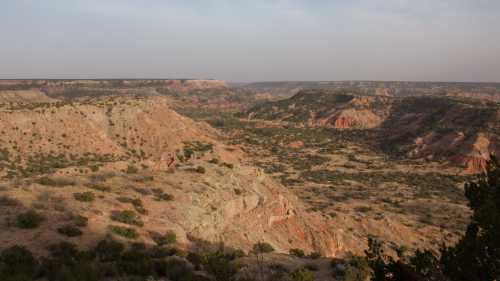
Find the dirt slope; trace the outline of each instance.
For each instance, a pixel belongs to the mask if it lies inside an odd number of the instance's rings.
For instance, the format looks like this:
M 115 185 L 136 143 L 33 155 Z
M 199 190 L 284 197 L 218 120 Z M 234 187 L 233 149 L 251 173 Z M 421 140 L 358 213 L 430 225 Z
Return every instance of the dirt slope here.
M 110 232 L 110 225 L 128 226 L 112 220 L 112 213 L 119 211 L 133 209 L 132 205 L 122 198 L 139 199 L 147 211 L 139 215 L 144 227 L 131 226 L 141 235 L 136 239 L 152 243 L 152 233 L 171 230 L 176 233 L 180 242 L 188 246 L 193 238 L 216 242 L 223 241 L 228 245 L 249 250 L 255 242 L 264 241 L 271 243 L 279 252 L 286 252 L 291 248 L 299 248 L 309 251 L 319 251 L 327 255 L 337 255 L 341 250 L 339 239 L 320 216 L 306 213 L 301 203 L 279 184 L 262 174 L 259 169 L 246 165 L 240 160 L 246 157 L 237 147 L 229 147 L 219 142 L 216 132 L 207 125 L 195 122 L 172 111 L 166 99 L 158 96 L 142 97 L 120 97 L 112 96 L 71 103 L 63 102 L 33 106 L 24 105 L 3 105 L 0 110 L 0 172 L 3 177 L 0 194 L 18 201 L 14 207 L 1 206 L 1 219 L 6 225 L 0 234 L 1 245 L 23 244 L 41 252 L 50 241 L 67 239 L 56 232 L 58 228 L 70 222 L 74 214 L 89 217 L 89 223 L 82 236 L 69 239 L 81 246 L 90 245 Z M 35 209 L 45 216 L 45 220 L 37 230 L 19 229 L 12 224 L 17 214 L 28 209 Z M 78 192 L 94 192 L 95 200 L 89 203 L 77 201 L 73 194 Z M 40 180 L 49 175 L 49 180 Z

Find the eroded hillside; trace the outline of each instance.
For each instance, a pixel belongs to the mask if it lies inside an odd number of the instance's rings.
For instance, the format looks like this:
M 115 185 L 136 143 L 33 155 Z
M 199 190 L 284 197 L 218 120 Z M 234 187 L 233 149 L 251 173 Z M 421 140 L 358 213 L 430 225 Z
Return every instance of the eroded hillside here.
M 398 98 L 356 95 L 343 92 L 303 91 L 288 99 L 256 106 L 246 112 L 245 116 L 250 119 L 265 120 L 293 126 L 304 126 L 356 130 L 365 136 L 360 142 L 370 142 L 374 146 L 393 156 L 417 159 L 422 158 L 432 159 L 463 167 L 467 172 L 474 173 L 482 170 L 490 154 L 500 152 L 500 132 L 499 105 L 493 102 L 423 96 L 419 97 Z
M 277 251 L 286 252 L 291 248 L 300 248 L 310 252 L 319 251 L 326 255 L 336 255 L 343 251 L 340 241 L 323 217 L 305 212 L 301 202 L 279 184 L 256 168 L 242 162 L 246 155 L 236 147 L 222 144 L 216 132 L 206 124 L 194 122 L 170 109 L 167 99 L 159 96 L 109 96 L 68 102 L 2 105 L 0 112 L 2 193 L 8 204 L 2 204 L 2 220 L 6 228 L 0 233 L 0 240 L 5 246 L 17 244 L 26 245 L 40 252 L 44 252 L 44 246 L 54 241 L 69 240 L 82 246 L 89 245 L 107 235 L 152 243 L 155 235 L 174 232 L 182 244 L 188 247 L 194 238 L 220 243 L 247 250 L 260 241 L 270 242 Z M 28 210 L 33 210 L 44 218 L 40 226 L 34 230 L 17 227 L 16 217 Z M 82 234 L 69 238 L 60 229 L 73 225 L 74 218 L 82 216 L 88 219 L 88 226 L 81 228 Z

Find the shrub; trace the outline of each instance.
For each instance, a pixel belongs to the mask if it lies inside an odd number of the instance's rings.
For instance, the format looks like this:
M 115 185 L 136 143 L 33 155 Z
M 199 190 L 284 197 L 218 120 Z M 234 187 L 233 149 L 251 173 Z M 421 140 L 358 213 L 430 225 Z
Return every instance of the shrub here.
M 220 165 L 227 168 L 232 169 L 234 168 L 234 165 L 230 163 L 229 163 L 224 162 Z
M 173 244 L 177 242 L 177 238 L 175 232 L 171 231 L 166 231 L 168 232 L 164 235 L 158 234 L 159 233 L 154 233 L 152 234 L 152 238 L 155 243 L 160 246 L 171 244 Z
M 203 258 L 199 253 L 193 252 L 189 252 L 186 257 L 186 258 L 195 268 L 195 270 L 200 270 L 203 261 L 202 257 Z
M 95 248 L 94 251 L 98 260 L 102 262 L 107 262 L 114 261 L 118 259 L 125 248 L 125 246 L 121 243 L 112 239 L 107 239 L 99 242 Z
M 186 261 L 180 259 L 174 258 L 172 258 L 167 260 L 165 264 L 166 274 L 165 274 L 168 279 L 174 281 L 192 280 L 193 271 Z
M 300 249 L 290 249 L 289 253 L 291 254 L 289 255 L 293 255 L 297 257 L 303 258 L 305 255 L 304 251 Z
M 349 263 L 346 268 L 344 276 L 344 280 L 347 281 L 361 281 L 368 280 L 372 274 L 372 270 L 366 258 L 357 256 L 353 256 L 349 262 Z
M 125 172 L 128 174 L 135 174 L 139 172 L 139 169 L 136 167 L 132 165 L 128 165 L 128 166 Z
M 202 174 L 206 173 L 206 169 L 204 167 L 200 166 L 198 166 L 195 170 L 196 172 Z
M 16 219 L 16 226 L 20 228 L 26 229 L 30 229 L 37 228 L 45 219 L 43 216 L 34 210 L 30 210 L 25 212 L 18 215 Z
M 60 187 L 68 186 L 77 184 L 73 180 L 65 178 L 60 178 L 48 177 L 44 176 L 46 177 L 42 177 L 35 181 L 38 183 L 38 184 L 47 186 Z
M 78 228 L 72 225 L 66 225 L 57 229 L 58 232 L 63 235 L 70 237 L 74 237 L 82 235 L 82 231 Z
M 128 275 L 143 276 L 149 276 L 153 274 L 154 268 L 153 261 L 146 250 L 145 245 L 141 243 L 137 243 L 132 245 L 129 250 L 125 251 L 122 255 L 120 260 L 118 261 L 118 265 L 121 271 L 122 271 Z
M 61 243 L 51 244 L 48 248 L 48 249 L 52 258 L 59 259 L 64 261 L 69 262 L 76 259 L 79 253 L 79 252 L 75 244 L 67 242 L 59 242 Z
M 235 265 L 231 263 L 227 256 L 222 251 L 218 251 L 213 253 L 205 253 L 202 258 L 203 264 L 204 269 L 208 272 L 215 277 L 215 280 L 226 281 L 233 280 L 233 277 L 237 272 Z
M 94 193 L 90 192 L 84 192 L 82 193 L 74 193 L 73 195 L 75 199 L 76 200 L 82 202 L 92 202 L 95 200 L 95 196 Z
M 20 205 L 20 204 L 19 200 L 12 198 L 11 198 L 7 196 L 0 196 L 0 207 L 3 206 L 8 207 L 12 207 Z
M 148 213 L 146 209 L 144 207 L 142 203 L 141 199 L 137 198 L 135 199 L 134 199 L 130 202 L 134 207 L 135 210 L 139 213 L 145 215 Z
M 290 278 L 294 281 L 314 281 L 315 279 L 314 275 L 312 272 L 305 268 L 300 268 L 290 273 Z
M 38 261 L 34 257 L 30 251 L 25 248 L 21 246 L 14 246 L 3 250 L 0 255 L 0 276 L 1 280 L 11 281 L 18 280 L 35 280 L 34 276 L 37 270 L 38 266 Z
M 112 213 L 111 218 L 112 220 L 131 225 L 134 225 L 142 227 L 144 224 L 137 214 L 133 211 L 131 210 L 126 210 L 122 211 L 116 211 Z
M 151 191 L 145 188 L 133 188 L 134 190 L 135 191 L 140 194 L 143 195 L 151 195 Z
M 73 220 L 74 224 L 79 227 L 86 227 L 88 224 L 88 218 L 80 215 L 79 215 L 73 218 Z
M 309 254 L 309 258 L 314 259 L 318 259 L 322 257 L 321 253 L 317 252 L 312 252 Z
M 133 240 L 138 238 L 139 236 L 138 232 L 133 228 L 118 226 L 113 226 L 110 226 L 110 231 L 115 234 L 126 238 L 128 239 L 132 239 Z
M 105 192 L 111 192 L 111 188 L 102 184 L 98 183 L 90 183 L 86 185 L 87 187 L 98 191 Z
M 269 243 L 265 242 L 257 242 L 253 247 L 253 252 L 256 253 L 269 253 L 274 251 L 274 248 Z
M 174 197 L 173 196 L 169 194 L 164 192 L 162 189 L 158 188 L 151 189 L 153 190 L 151 191 L 155 194 L 156 200 L 161 201 L 170 201 L 174 199 Z

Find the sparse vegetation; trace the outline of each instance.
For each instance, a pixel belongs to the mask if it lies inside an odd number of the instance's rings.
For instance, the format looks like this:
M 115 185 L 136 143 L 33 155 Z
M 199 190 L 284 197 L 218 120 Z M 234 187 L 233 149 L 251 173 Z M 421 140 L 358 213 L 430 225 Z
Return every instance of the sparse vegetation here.
M 82 231 L 78 228 L 76 226 L 70 225 L 65 225 L 63 226 L 58 228 L 57 231 L 61 234 L 70 237 L 74 237 L 82 235 Z
M 28 210 L 28 211 L 18 214 L 16 220 L 16 225 L 18 228 L 29 229 L 37 228 L 45 219 L 45 217 L 34 210 Z
M 94 193 L 90 192 L 85 192 L 81 193 L 74 193 L 73 195 L 74 199 L 78 201 L 83 202 L 89 203 L 94 201 L 95 200 L 95 196 Z
M 161 246 L 173 244 L 177 242 L 177 237 L 174 231 L 169 231 L 164 234 L 154 233 L 150 236 L 152 236 L 152 238 L 158 246 Z
M 292 249 L 289 251 L 290 255 L 293 255 L 297 257 L 301 258 L 305 257 L 305 254 L 303 250 L 299 249 Z
M 169 194 L 165 192 L 161 189 L 159 188 L 153 188 L 152 191 L 157 201 L 170 201 L 174 200 L 174 196 Z
M 134 211 L 130 210 L 125 210 L 123 211 L 118 211 L 112 212 L 111 218 L 112 220 L 126 224 L 133 225 L 141 227 L 145 225 L 144 224 L 143 222 L 140 218 Z
M 45 176 L 38 179 L 37 182 L 39 184 L 47 186 L 58 187 L 70 186 L 75 185 L 75 182 L 72 180 L 67 178 L 63 178 L 57 177 L 59 178 L 53 177 L 49 177 Z
M 253 252 L 258 253 L 269 253 L 274 251 L 274 248 L 269 243 L 265 242 L 258 242 L 260 243 L 256 243 L 253 247 Z
M 110 227 L 110 231 L 115 234 L 126 238 L 129 239 L 134 240 L 138 238 L 140 236 L 139 235 L 136 229 L 133 228 L 120 226 L 113 225 L 111 226 Z
M 13 207 L 21 205 L 20 201 L 14 198 L 8 197 L 10 196 L 3 195 L 1 196 L 0 197 L 0 207 Z

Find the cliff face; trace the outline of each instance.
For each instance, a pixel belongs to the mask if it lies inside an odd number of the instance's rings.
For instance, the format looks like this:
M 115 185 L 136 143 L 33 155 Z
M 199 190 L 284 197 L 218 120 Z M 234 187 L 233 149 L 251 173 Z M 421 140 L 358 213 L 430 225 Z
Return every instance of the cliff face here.
M 37 180 L 43 176 L 70 181 L 69 187 L 50 189 L 50 193 L 42 196 L 58 199 L 44 201 L 45 207 L 41 211 L 47 220 L 37 232 L 29 232 L 15 228 L 0 233 L 2 245 L 22 244 L 43 252 L 43 246 L 55 242 L 57 228 L 68 222 L 67 213 L 54 211 L 55 205 L 64 204 L 69 212 L 89 217 L 89 225 L 81 237 L 73 238 L 74 242 L 82 246 L 90 245 L 109 232 L 109 226 L 117 224 L 110 215 L 115 211 L 130 209 L 130 204 L 116 198 L 139 198 L 148 211 L 140 216 L 145 225 L 137 229 L 140 241 L 153 243 L 151 233 L 174 231 L 182 245 L 189 246 L 193 239 L 203 239 L 214 243 L 222 241 L 227 245 L 249 250 L 256 242 L 265 241 L 271 244 L 280 252 L 286 252 L 293 247 L 311 251 L 318 251 L 330 256 L 340 253 L 339 240 L 322 216 L 307 213 L 303 205 L 280 184 L 265 176 L 259 169 L 240 163 L 245 154 L 237 148 L 227 146 L 219 142 L 217 133 L 211 128 L 180 115 L 170 109 L 166 98 L 155 96 L 143 98 L 109 96 L 73 102 L 13 106 L 5 104 L 0 107 L 0 167 L 1 185 L 7 187 L 4 194 L 20 201 L 21 205 L 0 215 L 1 219 L 8 219 L 39 200 L 46 188 Z M 91 205 L 75 201 L 72 194 L 85 191 L 96 192 L 97 199 Z M 159 189 L 174 198 L 166 201 L 154 197 Z M 167 164 L 173 157 L 175 164 L 170 168 Z M 197 167 L 203 167 L 203 173 L 195 171 Z M 218 158 L 218 162 L 209 161 Z
M 332 116 L 327 118 L 326 121 L 320 122 L 321 123 L 328 127 L 332 127 L 338 129 L 364 129 L 375 128 L 379 126 L 382 122 L 382 118 L 378 116 L 370 110 L 363 109 L 359 110 L 353 109 L 346 109 L 336 113 Z

